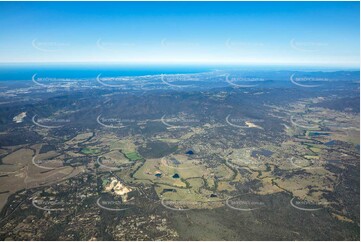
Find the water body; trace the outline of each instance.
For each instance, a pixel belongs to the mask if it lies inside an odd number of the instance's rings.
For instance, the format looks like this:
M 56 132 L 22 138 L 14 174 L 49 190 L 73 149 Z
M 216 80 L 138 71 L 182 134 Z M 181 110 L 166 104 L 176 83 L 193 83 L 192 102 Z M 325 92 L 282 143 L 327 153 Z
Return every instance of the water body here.
M 190 150 L 185 153 L 185 154 L 189 155 L 193 155 L 195 153 L 191 150 Z
M 325 143 L 326 146 L 332 146 L 337 144 L 337 141 L 336 140 L 332 140 L 330 141 Z
M 309 136 L 329 136 L 330 134 L 329 133 L 315 132 L 309 132 Z
M 59 78 L 66 78 L 87 79 L 91 78 L 95 79 L 100 73 L 104 76 L 142 76 L 149 75 L 172 74 L 189 74 L 194 73 L 209 72 L 213 70 L 213 67 L 195 66 L 185 66 L 179 65 L 175 66 L 165 65 L 154 65 L 150 66 L 140 65 L 117 65 L 77 64 L 73 65 L 57 64 L 3 64 L 0 67 L 0 81 L 17 80 L 30 80 L 35 73 L 38 77 Z

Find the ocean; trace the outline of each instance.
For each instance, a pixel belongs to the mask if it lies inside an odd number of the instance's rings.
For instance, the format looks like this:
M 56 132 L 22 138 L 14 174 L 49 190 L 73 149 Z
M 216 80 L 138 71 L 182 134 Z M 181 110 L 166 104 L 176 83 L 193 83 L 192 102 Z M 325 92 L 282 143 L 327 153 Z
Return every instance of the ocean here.
M 84 79 L 87 78 L 96 78 L 98 74 L 103 74 L 105 76 L 141 76 L 148 75 L 171 74 L 185 74 L 207 72 L 214 70 L 214 67 L 195 66 L 153 65 L 145 66 L 147 65 L 126 65 L 82 64 L 67 65 L 61 64 L 2 64 L 0 67 L 0 81 L 11 81 L 30 80 L 34 74 L 38 74 L 40 76 L 44 76 L 54 78 Z

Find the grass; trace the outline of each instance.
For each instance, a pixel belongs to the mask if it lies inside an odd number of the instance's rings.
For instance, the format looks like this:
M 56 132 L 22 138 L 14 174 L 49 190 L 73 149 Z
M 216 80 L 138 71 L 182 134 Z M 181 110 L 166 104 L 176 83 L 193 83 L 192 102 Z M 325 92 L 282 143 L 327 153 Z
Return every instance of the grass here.
M 89 155 L 90 153 L 90 155 L 95 154 L 97 154 L 101 151 L 97 149 L 83 148 L 82 150 L 81 148 L 81 153 Z
M 316 153 L 322 152 L 321 151 L 321 149 L 317 147 L 311 147 L 310 150 Z
M 124 154 L 126 157 L 127 158 L 131 161 L 135 161 L 140 160 L 143 158 L 136 152 L 129 152 Z
M 102 179 L 102 185 L 103 187 L 107 185 L 110 181 L 109 179 Z

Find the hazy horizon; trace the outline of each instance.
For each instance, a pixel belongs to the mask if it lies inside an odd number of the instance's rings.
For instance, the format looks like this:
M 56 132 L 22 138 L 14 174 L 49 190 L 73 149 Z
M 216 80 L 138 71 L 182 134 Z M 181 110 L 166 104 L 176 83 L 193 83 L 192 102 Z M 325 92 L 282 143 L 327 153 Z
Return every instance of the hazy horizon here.
M 0 41 L 0 63 L 67 63 L 142 64 L 243 65 L 282 65 L 354 68 L 360 66 L 359 2 L 152 2 L 11 2 L 0 2 L 2 17 L 0 21 L 4 34 Z

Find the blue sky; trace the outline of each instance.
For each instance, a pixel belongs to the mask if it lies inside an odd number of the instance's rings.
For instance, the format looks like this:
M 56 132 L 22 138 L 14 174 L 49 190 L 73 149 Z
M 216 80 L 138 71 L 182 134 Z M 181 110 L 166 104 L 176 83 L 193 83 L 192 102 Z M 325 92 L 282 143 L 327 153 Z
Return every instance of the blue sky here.
M 152 2 L 26 2 L 0 2 L 0 59 L 0 63 L 21 62 L 93 62 L 106 63 L 110 62 L 121 63 L 178 63 L 252 64 L 306 65 L 358 67 L 360 60 L 360 47 L 359 2 Z

